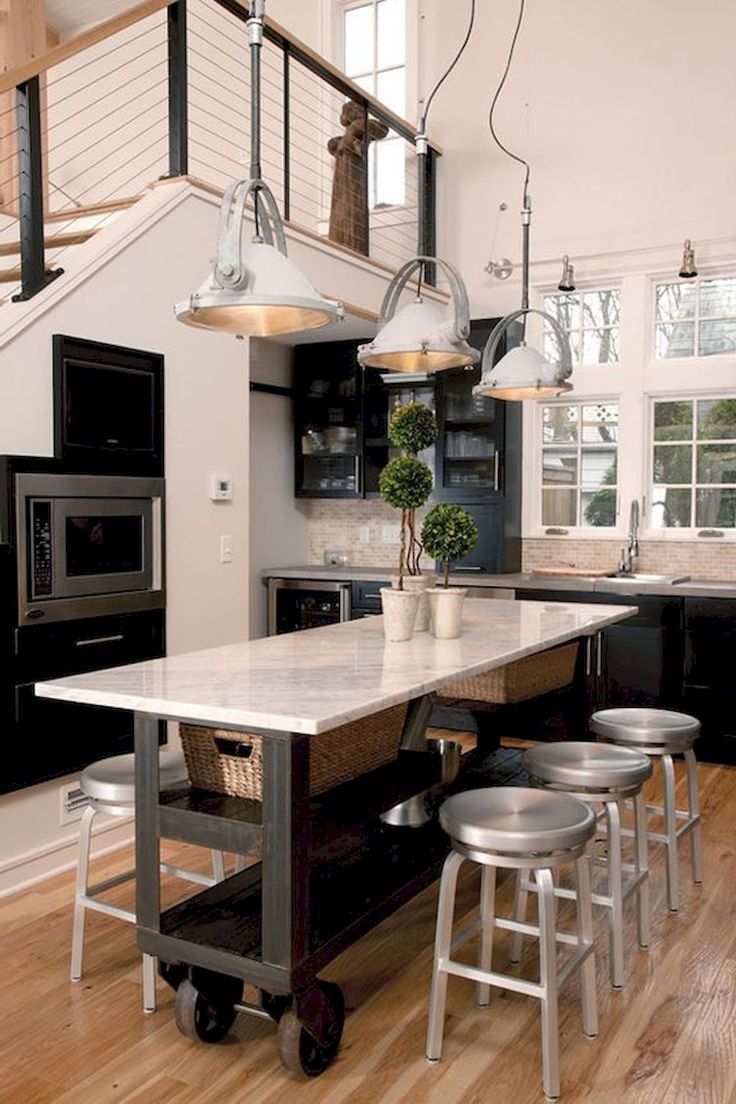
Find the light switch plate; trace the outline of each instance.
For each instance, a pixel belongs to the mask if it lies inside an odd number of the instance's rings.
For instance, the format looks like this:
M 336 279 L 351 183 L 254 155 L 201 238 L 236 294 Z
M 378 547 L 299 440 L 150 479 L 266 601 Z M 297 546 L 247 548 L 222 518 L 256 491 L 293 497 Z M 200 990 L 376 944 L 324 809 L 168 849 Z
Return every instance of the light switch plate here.
M 358 539 L 360 544 L 366 544 L 370 542 L 370 527 L 367 525 L 360 525 L 358 532 Z
M 232 535 L 220 535 L 220 562 L 224 564 L 233 563 L 233 556 Z

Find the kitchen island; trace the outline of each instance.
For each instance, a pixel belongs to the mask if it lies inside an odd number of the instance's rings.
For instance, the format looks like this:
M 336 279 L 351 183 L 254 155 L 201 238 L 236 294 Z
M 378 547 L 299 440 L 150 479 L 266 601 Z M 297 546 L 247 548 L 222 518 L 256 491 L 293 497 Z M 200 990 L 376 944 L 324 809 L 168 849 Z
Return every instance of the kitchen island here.
M 222 1038 L 242 1004 L 243 982 L 260 989 L 260 1008 L 279 1022 L 279 1051 L 287 1068 L 313 1074 L 328 1066 L 338 1048 L 344 1012 L 339 988 L 317 980 L 318 971 L 348 945 L 435 878 L 449 845 L 434 817 L 420 828 L 387 827 L 379 815 L 433 782 L 431 756 L 421 750 L 433 693 L 463 677 L 478 674 L 576 639 L 594 643 L 602 629 L 636 613 L 636 607 L 554 603 L 469 600 L 466 605 L 461 638 L 444 642 L 422 632 L 406 643 L 386 644 L 380 619 L 363 620 L 40 683 L 35 690 L 42 697 L 135 711 L 136 743 L 136 842 L 138 942 L 144 952 L 160 957 L 165 978 L 176 987 L 178 1026 L 206 1042 Z M 262 800 L 230 798 L 195 789 L 159 795 L 157 722 L 160 718 L 260 735 L 263 753 Z M 408 705 L 399 761 L 312 798 L 308 789 L 310 741 L 323 733 L 404 703 Z M 159 837 L 170 838 L 261 857 L 247 869 L 160 913 Z M 454 786 L 463 788 L 462 771 Z

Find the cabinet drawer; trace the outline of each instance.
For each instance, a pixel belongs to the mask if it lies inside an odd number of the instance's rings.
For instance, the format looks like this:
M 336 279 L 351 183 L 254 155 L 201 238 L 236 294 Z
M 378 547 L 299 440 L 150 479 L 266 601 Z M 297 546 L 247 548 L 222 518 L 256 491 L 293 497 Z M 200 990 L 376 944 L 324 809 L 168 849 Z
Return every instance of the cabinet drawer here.
M 375 582 L 353 581 L 352 586 L 352 606 L 363 611 L 370 611 L 381 612 L 380 588 L 392 586 L 389 580 Z
M 729 599 L 707 598 L 696 598 L 686 597 L 684 601 L 684 609 L 685 627 L 689 629 L 700 629 L 708 632 L 723 633 L 729 631 L 736 635 L 736 601 Z
M 518 589 L 516 598 L 539 601 L 634 606 L 638 607 L 638 613 L 628 618 L 625 623 L 628 627 L 659 628 L 680 628 L 682 620 L 682 604 L 679 598 L 674 599 L 648 596 L 633 593 L 624 595 L 617 593 L 592 593 L 580 591 L 526 590 Z
M 164 654 L 164 616 L 162 610 L 58 623 L 52 625 L 25 627 L 16 630 L 17 682 L 27 682 L 105 668 L 157 657 Z

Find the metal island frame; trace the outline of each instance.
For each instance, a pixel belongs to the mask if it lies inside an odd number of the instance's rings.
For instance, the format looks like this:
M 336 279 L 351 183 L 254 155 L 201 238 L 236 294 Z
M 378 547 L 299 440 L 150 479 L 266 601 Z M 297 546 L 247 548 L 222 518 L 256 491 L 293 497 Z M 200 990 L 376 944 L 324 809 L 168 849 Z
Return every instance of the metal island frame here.
M 224 1037 L 240 1011 L 272 1017 L 277 1023 L 280 1059 L 290 1071 L 316 1076 L 329 1065 L 339 1048 L 345 1008 L 338 985 L 320 980 L 317 973 L 344 949 L 436 878 L 450 844 L 433 815 L 419 827 L 389 827 L 380 816 L 418 793 L 440 790 L 437 757 L 422 750 L 434 692 L 457 681 L 574 640 L 583 641 L 582 690 L 594 699 L 602 673 L 601 630 L 636 613 L 636 607 L 473 599 L 466 603 L 461 638 L 443 641 L 418 632 L 409 643 L 385 643 L 380 619 L 366 619 L 39 683 L 35 693 L 46 698 L 131 710 L 135 713 L 137 933 L 141 951 L 158 957 L 160 973 L 177 991 L 176 1018 L 183 1033 L 210 1043 Z M 179 721 L 262 736 L 263 786 L 261 802 L 193 789 L 159 793 L 158 720 Z M 310 738 L 401 703 L 408 703 L 399 760 L 314 797 L 308 791 Z M 160 902 L 160 838 L 167 838 L 260 858 L 245 869 L 161 912 Z M 465 755 L 454 789 L 484 783 L 468 774 L 473 755 Z M 260 991 L 258 1003 L 242 1001 L 245 983 Z

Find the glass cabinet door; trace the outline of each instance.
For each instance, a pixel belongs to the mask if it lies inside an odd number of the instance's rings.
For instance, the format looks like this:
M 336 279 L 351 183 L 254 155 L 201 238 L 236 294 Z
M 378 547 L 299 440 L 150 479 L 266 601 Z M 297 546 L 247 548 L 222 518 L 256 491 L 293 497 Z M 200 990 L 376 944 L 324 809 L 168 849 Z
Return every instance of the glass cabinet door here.
M 472 389 L 481 374 L 477 367 L 467 371 L 443 373 L 441 384 L 441 414 L 440 437 L 441 462 L 438 466 L 437 492 L 439 496 L 465 501 L 500 491 L 501 472 L 500 468 L 503 443 L 503 413 L 495 399 L 484 396 L 473 396 Z
M 395 407 L 414 401 L 420 402 L 436 413 L 435 382 L 403 382 L 399 374 L 395 374 L 389 383 L 385 382 L 385 375 L 378 370 L 369 368 L 365 370 L 363 419 L 364 429 L 365 495 L 378 495 L 378 480 L 381 471 L 398 452 L 391 446 L 388 436 L 389 419 Z M 418 455 L 434 472 L 435 468 L 435 448 L 433 446 Z
M 307 363 L 295 363 L 295 405 L 297 469 L 297 494 L 314 497 L 358 497 L 361 493 L 361 445 L 359 375 L 355 358 L 355 343 L 335 343 L 328 356 L 322 353 L 323 345 L 303 346 L 299 350 L 309 350 Z

